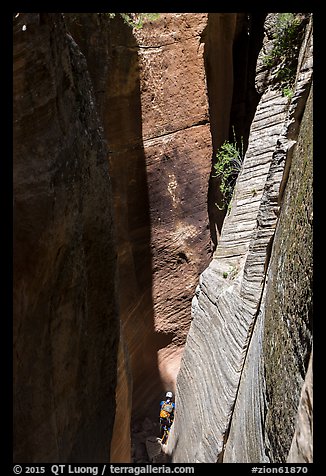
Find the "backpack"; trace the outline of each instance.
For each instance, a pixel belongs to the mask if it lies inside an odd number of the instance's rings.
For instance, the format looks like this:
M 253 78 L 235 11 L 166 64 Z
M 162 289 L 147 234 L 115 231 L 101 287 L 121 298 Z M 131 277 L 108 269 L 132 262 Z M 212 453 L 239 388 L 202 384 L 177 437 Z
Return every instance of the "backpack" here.
M 169 419 L 171 414 L 173 410 L 173 406 L 172 403 L 168 403 L 164 402 L 161 408 L 160 414 L 160 418 Z

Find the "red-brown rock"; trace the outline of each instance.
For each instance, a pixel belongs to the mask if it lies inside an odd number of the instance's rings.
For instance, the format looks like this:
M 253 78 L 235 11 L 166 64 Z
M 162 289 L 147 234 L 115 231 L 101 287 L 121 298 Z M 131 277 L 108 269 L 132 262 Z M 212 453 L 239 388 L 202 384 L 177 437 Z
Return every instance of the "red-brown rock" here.
M 94 98 L 85 60 L 67 33 L 61 14 L 21 14 L 14 19 L 14 260 L 14 295 L 13 300 L 14 322 L 14 463 L 108 462 L 114 415 L 119 330 L 115 289 L 116 257 L 112 231 L 111 194 L 107 160 L 107 151 L 94 103 Z

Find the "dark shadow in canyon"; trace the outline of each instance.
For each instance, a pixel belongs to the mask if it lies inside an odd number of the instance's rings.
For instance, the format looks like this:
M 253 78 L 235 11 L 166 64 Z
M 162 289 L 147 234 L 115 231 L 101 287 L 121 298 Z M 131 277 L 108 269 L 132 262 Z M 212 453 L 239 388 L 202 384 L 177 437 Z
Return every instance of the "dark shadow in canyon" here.
M 86 58 L 93 83 L 98 107 L 109 149 L 109 165 L 112 188 L 118 262 L 118 291 L 122 336 L 127 354 L 126 358 L 129 363 L 132 382 L 132 421 L 148 417 L 154 420 L 158 420 L 159 402 L 164 390 L 161 382 L 158 368 L 157 351 L 171 342 L 172 336 L 155 333 L 152 291 L 153 268 L 152 264 L 151 229 L 146 163 L 142 135 L 142 119 L 138 48 L 136 40 L 131 29 L 117 13 L 114 19 L 109 20 L 106 14 L 97 14 L 66 14 L 70 30 Z
M 213 166 L 216 160 L 216 153 L 225 140 L 234 142 L 234 130 L 238 147 L 243 140 L 243 154 L 245 154 L 248 144 L 250 128 L 260 97 L 255 88 L 255 71 L 258 54 L 262 45 L 263 33 L 263 27 L 266 13 L 240 13 L 236 14 L 209 13 L 207 26 L 202 35 L 202 40 L 205 44 L 204 54 L 207 85 L 213 154 L 212 155 L 212 170 L 210 175 L 207 199 L 209 222 L 212 245 L 212 252 L 216 249 L 227 210 L 218 208 L 222 201 L 222 195 L 220 191 L 220 179 L 216 177 Z
M 15 463 L 66 462 L 106 462 L 109 456 L 108 443 L 111 439 L 116 405 L 114 391 L 116 386 L 119 327 L 115 290 L 116 255 L 112 231 L 111 192 L 109 185 L 106 147 L 94 102 L 90 79 L 86 73 L 87 65 L 75 43 L 68 37 L 62 13 L 18 13 L 13 20 L 13 189 L 14 196 L 13 239 L 13 458 Z
M 237 15 L 236 33 L 233 45 L 233 72 L 234 82 L 229 125 L 229 141 L 233 140 L 233 127 L 235 132 L 237 144 L 240 145 L 243 139 L 243 154 L 247 149 L 251 125 L 261 96 L 257 91 L 255 86 L 256 70 L 256 66 L 258 55 L 262 47 L 264 32 L 264 24 L 267 13 L 261 12 L 250 12 L 245 14 Z

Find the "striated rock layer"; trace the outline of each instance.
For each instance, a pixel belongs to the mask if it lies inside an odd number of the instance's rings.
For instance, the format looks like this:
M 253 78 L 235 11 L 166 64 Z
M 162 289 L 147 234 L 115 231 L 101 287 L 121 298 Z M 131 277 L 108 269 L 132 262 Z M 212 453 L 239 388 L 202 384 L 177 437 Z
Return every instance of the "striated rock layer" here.
M 264 77 L 263 70 L 257 76 L 265 81 L 256 86 L 263 92 L 251 127 L 248 147 L 231 203 L 231 208 L 224 222 L 221 237 L 212 262 L 202 274 L 192 305 L 192 321 L 185 348 L 177 381 L 177 413 L 168 446 L 173 462 L 253 462 L 286 461 L 295 429 L 295 421 L 301 390 L 311 351 L 311 204 L 312 191 L 311 170 L 311 122 L 302 122 L 308 132 L 298 139 L 299 129 L 312 78 L 312 32 L 310 23 L 306 29 L 298 64 L 295 89 L 291 102 Z M 308 150 L 304 159 L 299 159 L 302 149 Z M 286 183 L 290 172 L 297 178 Z M 300 271 L 299 262 L 303 260 L 305 272 Z M 281 220 L 289 222 L 283 229 Z
M 116 259 L 112 228 L 112 199 L 107 160 L 107 150 L 94 103 L 94 96 L 84 57 L 67 33 L 61 14 L 20 14 L 14 20 L 14 169 L 14 246 L 13 345 L 14 447 L 14 463 L 107 462 L 110 456 L 110 444 L 114 419 L 119 329 L 115 291 Z
M 312 142 L 311 97 L 307 104 L 298 139 L 293 155 L 290 173 L 275 234 L 263 295 L 241 378 L 224 456 L 223 462 L 248 461 L 285 461 L 292 439 L 300 392 L 306 371 L 311 349 L 312 275 Z
M 204 51 L 206 78 L 209 102 L 209 115 L 212 140 L 213 160 L 215 160 L 216 152 L 225 140 L 234 140 L 235 133 L 238 143 L 243 142 L 244 150 L 246 150 L 250 126 L 261 94 L 255 89 L 255 67 L 262 40 L 264 19 L 267 14 L 259 13 L 251 13 L 250 15 L 243 13 L 232 14 L 228 13 L 209 13 L 207 25 L 202 36 L 202 40 L 205 44 Z M 219 179 L 213 170 L 210 176 L 207 203 L 211 237 L 213 251 L 220 237 L 225 211 L 217 207 L 215 203 L 221 203 L 221 194 L 219 186 Z

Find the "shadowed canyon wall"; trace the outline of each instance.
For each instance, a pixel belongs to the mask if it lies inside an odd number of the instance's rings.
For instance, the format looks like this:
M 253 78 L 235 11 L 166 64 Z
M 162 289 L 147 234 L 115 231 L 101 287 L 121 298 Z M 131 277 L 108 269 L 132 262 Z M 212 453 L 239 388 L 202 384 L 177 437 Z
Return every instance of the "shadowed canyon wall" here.
M 177 414 L 167 448 L 174 462 L 259 462 L 312 461 L 312 436 L 311 369 L 308 365 L 312 354 L 312 128 L 311 96 L 306 106 L 312 80 L 312 25 L 307 23 L 299 58 L 293 95 L 290 101 L 273 80 L 273 72 L 267 71 L 262 60 L 268 39 L 268 25 L 274 20 L 270 14 L 267 18 L 266 37 L 257 66 L 256 86 L 262 95 L 251 126 L 248 147 L 234 193 L 230 210 L 224 221 L 221 236 L 213 259 L 208 268 L 202 273 L 192 305 L 192 320 L 177 380 Z M 190 407 L 193 415 L 189 420 Z
M 212 156 L 205 77 L 203 50 L 201 35 L 207 23 L 207 14 L 162 14 L 157 22 L 146 24 L 135 36 L 118 15 L 111 21 L 106 14 L 64 14 L 64 20 L 70 31 L 67 35 L 62 16 L 46 14 L 27 16 L 21 13 L 16 22 L 18 37 L 27 42 L 22 56 L 30 55 L 31 69 L 35 58 L 29 47 L 30 40 L 36 50 L 44 48 L 43 55 L 37 63 L 50 75 L 52 83 L 58 83 L 55 101 L 59 118 L 60 131 L 51 132 L 57 122 L 43 125 L 46 134 L 56 136 L 61 148 L 68 148 L 63 160 L 71 154 L 78 154 L 78 145 L 70 152 L 70 135 L 79 143 L 79 136 L 72 126 L 77 122 L 68 115 L 71 108 L 77 116 L 79 106 L 84 117 L 89 113 L 85 98 L 89 98 L 89 108 L 95 113 L 96 107 L 102 120 L 107 149 L 101 135 L 103 160 L 107 157 L 111 179 L 107 192 L 102 192 L 101 185 L 94 184 L 94 194 L 100 194 L 99 201 L 109 198 L 107 215 L 111 213 L 111 200 L 116 233 L 117 275 L 109 281 L 104 275 L 106 298 L 111 301 L 108 309 L 115 307 L 113 282 L 116 278 L 117 300 L 120 323 L 107 339 L 115 341 L 120 333 L 118 354 L 116 400 L 118 402 L 112 446 L 111 461 L 130 461 L 130 420 L 132 415 L 157 417 L 157 404 L 164 390 L 174 387 L 182 350 L 190 323 L 190 305 L 199 274 L 207 266 L 210 256 L 210 242 L 206 198 Z M 89 71 L 96 98 L 90 92 L 71 90 L 69 81 L 87 82 Z M 69 71 L 72 49 L 82 65 L 80 75 L 86 77 L 70 80 L 74 73 Z M 38 95 L 47 79 L 45 73 L 32 89 L 31 83 L 25 82 L 26 94 Z M 29 139 L 31 151 L 42 141 L 42 131 L 37 127 Z M 43 298 L 51 301 L 51 295 L 57 293 L 56 282 L 50 281 Z M 61 167 L 56 151 L 52 152 L 51 141 L 47 153 L 52 159 L 52 168 Z M 69 204 L 79 228 L 83 228 L 72 199 Z M 43 48 L 40 44 L 43 29 L 48 29 L 49 40 Z M 16 237 L 24 220 L 16 212 Z M 47 244 L 49 253 L 57 253 L 56 241 Z M 26 216 L 25 221 L 35 228 L 36 216 Z M 82 167 L 76 162 L 80 181 L 86 180 Z M 99 269 L 110 269 L 104 253 Z M 69 459 L 69 447 L 59 455 L 61 460 Z M 59 185 L 56 181 L 50 192 L 56 198 Z M 112 235 L 106 240 L 114 258 Z M 66 103 L 62 102 L 61 92 L 71 103 L 65 112 Z M 57 43 L 64 45 L 64 53 L 58 52 Z M 75 225 L 66 218 L 72 234 Z M 69 287 L 64 280 L 59 287 L 64 290 Z M 59 261 L 53 273 L 61 272 Z M 73 267 L 70 261 L 64 260 L 65 267 Z M 74 39 L 86 58 L 86 65 Z M 79 193 L 73 180 L 73 193 Z M 16 293 L 21 276 L 17 274 Z M 67 354 L 59 364 L 66 365 Z M 64 325 L 60 330 L 60 336 L 66 332 Z M 58 72 L 58 79 L 52 71 L 54 67 Z M 21 98 L 17 92 L 17 109 Z M 58 428 L 58 440 L 63 430 Z M 50 63 L 54 54 L 57 62 Z M 19 170 L 18 159 L 14 167 Z M 106 225 L 98 223 L 105 231 Z M 80 200 L 87 200 L 83 193 Z M 27 74 L 23 67 L 21 75 Z M 15 177 L 17 191 L 19 182 Z M 113 266 L 112 277 L 116 274 Z M 43 324 L 48 325 L 49 317 Z M 76 362 L 80 360 L 77 352 Z M 63 221 L 55 216 L 54 220 Z
M 131 445 L 130 424 L 133 406 L 138 411 L 140 405 L 135 401 L 138 396 L 140 402 L 152 394 L 152 386 L 160 387 L 157 365 L 157 355 L 154 337 L 152 288 L 152 259 L 150 245 L 150 229 L 148 191 L 145 158 L 142 139 L 142 125 L 138 53 L 136 42 L 131 30 L 119 16 L 111 21 L 106 14 L 99 15 L 95 13 L 65 15 L 70 31 L 78 43 L 86 58 L 93 83 L 98 107 L 103 123 L 109 150 L 108 160 L 112 185 L 113 209 L 117 241 L 117 287 L 119 304 L 120 332 L 118 371 L 118 382 L 116 392 L 117 409 L 111 455 L 111 462 L 129 462 L 131 457 Z
M 13 168 L 14 190 L 14 292 L 13 296 L 14 326 L 13 364 L 14 370 L 14 462 L 104 462 L 108 460 L 114 420 L 119 326 L 115 289 L 116 273 L 116 255 L 113 235 L 111 186 L 108 172 L 107 149 L 96 109 L 92 87 L 85 60 L 68 34 L 61 14 L 23 14 L 14 19 L 14 82 L 13 113 L 14 147 Z
M 244 151 L 247 147 L 250 126 L 261 94 L 255 89 L 255 67 L 263 36 L 263 25 L 266 14 L 260 13 L 239 13 L 235 14 L 225 13 L 209 13 L 207 25 L 202 35 L 202 40 L 205 44 L 204 53 L 206 77 L 209 102 L 210 125 L 212 140 L 212 158 L 215 163 L 216 152 L 226 139 L 234 142 L 234 133 L 239 145 L 242 140 Z M 215 250 L 221 231 L 226 212 L 217 207 L 216 203 L 221 203 L 221 194 L 219 186 L 219 179 L 213 170 L 210 176 L 208 194 L 208 211 L 212 249 Z
M 185 13 L 161 14 L 156 21 L 146 21 L 140 30 L 130 28 L 117 13 L 114 18 L 105 13 L 21 14 L 14 19 L 14 462 L 147 462 L 145 438 L 157 434 L 158 403 L 166 389 L 176 390 L 177 415 L 167 449 L 174 462 L 306 461 L 312 458 L 311 437 L 312 389 L 312 363 L 311 282 L 312 169 L 311 164 L 311 97 L 306 108 L 312 78 L 312 26 L 307 26 L 298 64 L 295 90 L 291 101 L 276 87 L 272 76 L 263 65 L 262 54 L 267 50 L 273 16 L 264 14 Z M 238 139 L 243 137 L 246 154 L 229 212 L 219 210 L 218 180 L 212 176 L 212 160 L 222 142 L 233 139 L 233 126 Z M 293 391 L 284 397 L 280 384 L 284 380 Z

